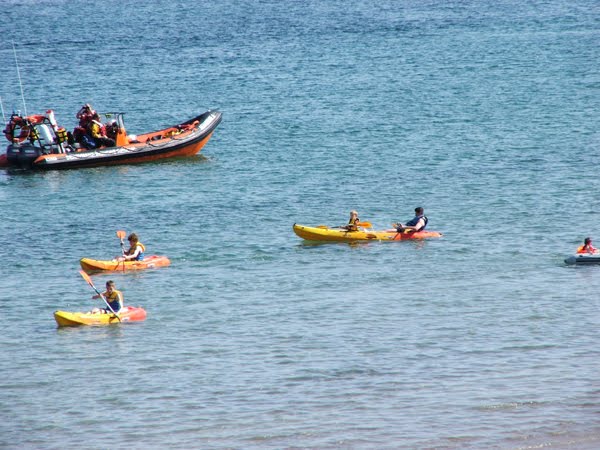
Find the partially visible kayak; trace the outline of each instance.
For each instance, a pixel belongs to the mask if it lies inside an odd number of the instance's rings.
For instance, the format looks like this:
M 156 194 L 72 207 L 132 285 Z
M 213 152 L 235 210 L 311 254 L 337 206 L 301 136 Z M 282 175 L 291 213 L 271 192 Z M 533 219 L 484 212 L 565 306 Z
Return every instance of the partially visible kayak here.
M 83 258 L 80 260 L 80 264 L 83 270 L 87 272 L 106 271 L 123 271 L 142 270 L 152 268 L 170 266 L 170 261 L 166 256 L 150 255 L 139 261 L 135 261 L 131 260 L 127 261 L 107 260 L 98 260 L 87 258 Z
M 576 254 L 565 259 L 564 262 L 569 265 L 583 265 L 596 264 L 600 264 L 600 254 L 596 253 L 596 254 L 581 253 L 583 254 Z
M 297 224 L 294 224 L 293 229 L 296 235 L 308 241 L 323 242 L 348 242 L 371 241 L 382 241 L 386 242 L 418 239 L 437 238 L 442 236 L 442 233 L 434 231 L 410 231 L 398 232 L 394 229 L 390 230 L 383 230 L 379 231 L 360 228 L 356 231 L 349 231 L 342 228 L 333 228 L 326 226 L 311 227 Z
M 109 313 L 75 312 L 59 311 L 55 311 L 54 317 L 59 327 L 90 325 L 107 325 L 128 322 L 144 321 L 147 315 L 145 310 L 140 307 L 124 306 L 118 313 L 119 318 L 115 314 Z

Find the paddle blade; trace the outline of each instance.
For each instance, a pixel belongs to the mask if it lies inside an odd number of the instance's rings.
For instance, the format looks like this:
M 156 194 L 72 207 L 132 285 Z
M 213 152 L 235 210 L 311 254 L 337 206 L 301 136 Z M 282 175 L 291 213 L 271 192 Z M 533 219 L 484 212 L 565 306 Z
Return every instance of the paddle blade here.
M 369 222 L 360 222 L 356 225 L 365 228 L 372 228 L 372 224 Z
M 126 231 L 122 230 L 117 230 L 116 233 L 117 237 L 122 240 L 124 239 L 126 235 Z
M 82 270 L 79 271 L 80 274 L 89 285 L 96 290 L 96 289 L 91 279 L 87 273 Z

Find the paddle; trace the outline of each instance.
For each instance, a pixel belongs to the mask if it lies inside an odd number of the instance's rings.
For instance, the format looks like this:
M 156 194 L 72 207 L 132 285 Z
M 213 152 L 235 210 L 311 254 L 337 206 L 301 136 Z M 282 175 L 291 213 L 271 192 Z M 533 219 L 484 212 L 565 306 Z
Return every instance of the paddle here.
M 118 230 L 116 233 L 117 237 L 120 239 L 120 243 L 123 257 L 125 255 L 124 244 L 123 238 L 124 239 L 126 235 L 126 232 L 123 230 Z M 125 271 L 125 263 L 123 259 L 123 271 Z M 118 269 L 118 264 L 117 267 Z
M 394 240 L 401 240 L 401 235 L 404 234 L 408 234 L 417 232 L 417 230 L 411 229 L 404 229 L 398 230 L 396 222 L 391 225 L 395 228 L 396 228 L 396 234 L 393 239 Z
M 123 255 L 125 254 L 124 247 L 124 243 L 123 239 L 125 238 L 126 234 L 127 233 L 123 230 L 118 230 L 116 233 L 117 237 L 120 239 L 120 243 Z
M 396 235 L 391 239 L 394 240 L 400 240 L 401 238 L 401 234 L 405 231 L 402 229 L 403 230 L 398 230 L 398 224 L 396 223 L 392 223 L 392 227 L 394 227 L 396 231 Z
M 324 229 L 331 228 L 339 229 L 343 229 L 347 228 L 348 225 L 332 227 L 330 227 L 326 225 L 317 225 L 316 228 L 320 228 Z M 372 228 L 372 224 L 369 222 L 358 222 L 356 225 L 360 227 L 367 228 Z
M 110 310 L 117 318 L 120 322 L 121 320 L 119 316 L 112 308 L 105 298 L 97 289 L 94 285 L 89 275 L 82 270 L 79 271 L 80 274 L 95 291 L 102 299 Z

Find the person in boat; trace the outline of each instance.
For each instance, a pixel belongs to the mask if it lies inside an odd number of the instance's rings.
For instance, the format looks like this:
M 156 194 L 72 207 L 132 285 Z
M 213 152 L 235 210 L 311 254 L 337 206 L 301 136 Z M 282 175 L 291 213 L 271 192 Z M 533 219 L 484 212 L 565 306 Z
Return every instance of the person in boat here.
M 428 218 L 424 214 L 424 209 L 421 207 L 417 207 L 415 210 L 415 217 L 409 221 L 405 224 L 399 223 L 394 223 L 393 225 L 398 233 L 405 232 L 405 231 L 412 232 L 421 231 L 425 229 L 428 222 Z
M 360 221 L 359 216 L 358 218 L 358 213 L 355 209 L 350 212 L 350 216 L 349 220 L 348 225 L 344 227 L 346 230 L 351 231 L 358 231 L 358 225 Z
M 118 126 L 117 121 L 113 119 L 105 127 L 107 137 L 111 139 L 115 140 L 117 139 L 118 131 Z
M 86 103 L 86 104 L 82 106 L 80 110 L 76 113 L 76 118 L 80 119 L 79 120 L 79 126 L 85 127 L 91 121 L 93 116 L 96 112 L 89 103 Z
M 138 237 L 135 233 L 131 233 L 127 238 L 131 247 L 124 253 L 125 254 L 117 259 L 120 261 L 126 261 L 131 260 L 140 261 L 144 259 L 145 246 L 140 242 Z
M 593 254 L 597 252 L 597 248 L 593 247 L 592 243 L 592 239 L 590 237 L 586 237 L 582 246 L 578 247 L 577 252 L 579 254 L 584 254 L 586 253 Z
M 79 125 L 74 129 L 73 134 L 73 138 L 75 142 L 81 145 L 86 148 L 94 148 L 94 143 L 88 135 L 88 130 L 96 112 L 89 103 L 82 106 L 80 110 L 76 114 L 76 118 L 79 119 Z
M 115 140 L 107 136 L 105 127 L 100 120 L 100 117 L 98 113 L 94 113 L 91 121 L 88 128 L 88 134 L 92 139 L 96 148 L 103 147 L 115 147 Z
M 123 307 L 123 296 L 122 292 L 116 289 L 114 281 L 110 280 L 106 282 L 106 291 L 102 295 L 110 307 L 111 308 L 94 308 L 91 313 L 111 313 L 113 312 L 118 313 Z M 92 298 L 96 299 L 100 298 L 100 295 L 96 294 Z

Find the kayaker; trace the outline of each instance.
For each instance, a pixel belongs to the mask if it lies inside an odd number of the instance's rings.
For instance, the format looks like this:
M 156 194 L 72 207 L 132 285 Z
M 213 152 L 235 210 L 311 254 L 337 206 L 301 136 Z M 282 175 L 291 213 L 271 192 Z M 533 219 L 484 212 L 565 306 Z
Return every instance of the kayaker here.
M 345 228 L 346 230 L 351 231 L 357 231 L 358 229 L 358 224 L 360 221 L 358 216 L 358 212 L 355 210 L 350 211 L 350 216 L 348 224 Z
M 411 231 L 415 232 L 424 230 L 428 222 L 428 218 L 424 214 L 424 209 L 421 207 L 416 207 L 415 210 L 415 217 L 403 225 L 402 223 L 396 223 L 392 224 L 396 229 L 398 233 L 406 231 Z
M 145 246 L 140 242 L 138 237 L 135 233 L 131 233 L 127 238 L 131 247 L 125 252 L 123 256 L 117 258 L 118 261 L 133 260 L 140 261 L 144 259 Z
M 118 313 L 123 306 L 123 295 L 121 291 L 115 289 L 115 285 L 114 281 L 110 280 L 106 282 L 106 291 L 102 295 L 105 299 L 112 309 L 112 311 L 108 308 L 94 308 L 91 313 L 111 313 L 113 312 Z M 100 295 L 96 294 L 91 298 L 96 299 L 100 298 Z
M 593 254 L 597 252 L 597 248 L 593 247 L 592 243 L 592 239 L 590 237 L 586 237 L 584 241 L 584 245 L 580 246 L 577 250 L 578 254 L 582 253 L 586 253 Z

